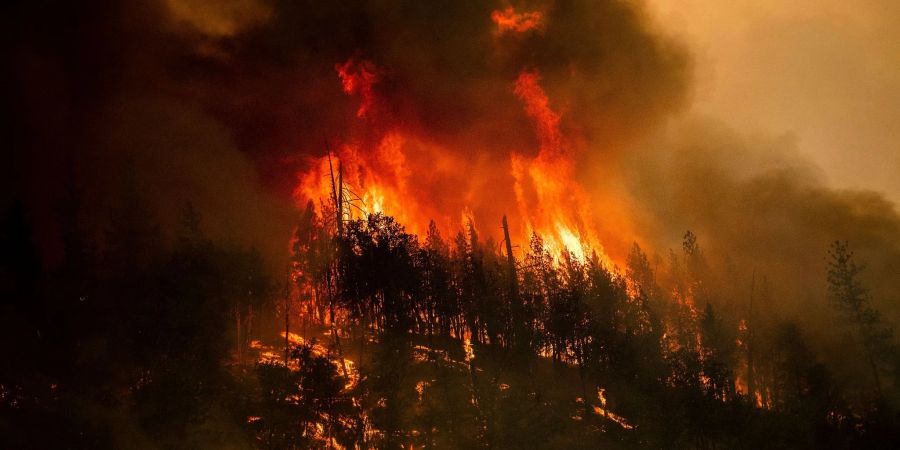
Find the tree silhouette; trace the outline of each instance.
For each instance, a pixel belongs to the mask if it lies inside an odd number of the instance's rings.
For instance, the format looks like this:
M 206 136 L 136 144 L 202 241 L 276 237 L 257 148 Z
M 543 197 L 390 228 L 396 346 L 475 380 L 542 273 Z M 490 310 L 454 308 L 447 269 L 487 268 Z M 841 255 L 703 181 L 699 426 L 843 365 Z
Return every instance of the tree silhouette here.
M 828 288 L 832 306 L 836 309 L 846 323 L 854 326 L 870 369 L 874 387 L 879 397 L 883 396 L 881 374 L 883 361 L 893 353 L 892 342 L 893 330 L 883 323 L 879 312 L 870 306 L 869 293 L 860 280 L 860 275 L 864 268 L 855 262 L 853 252 L 849 250 L 846 242 L 834 241 L 830 247 L 827 274 Z

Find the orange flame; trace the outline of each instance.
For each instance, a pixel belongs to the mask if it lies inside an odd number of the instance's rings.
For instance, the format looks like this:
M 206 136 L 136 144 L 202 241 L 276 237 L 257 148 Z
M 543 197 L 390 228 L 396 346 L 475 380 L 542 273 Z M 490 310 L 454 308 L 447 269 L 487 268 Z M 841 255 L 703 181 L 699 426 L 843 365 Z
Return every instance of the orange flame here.
M 411 173 L 407 167 L 405 155 L 402 149 L 406 141 L 402 135 L 397 133 L 387 133 L 382 137 L 373 152 L 363 151 L 358 144 L 348 143 L 338 148 L 330 163 L 328 156 L 319 158 L 310 170 L 301 175 L 300 183 L 295 191 L 295 198 L 317 200 L 330 198 L 332 187 L 332 176 L 337 177 L 340 169 L 344 184 L 345 215 L 350 218 L 356 218 L 375 213 L 383 213 L 391 215 L 415 232 L 420 224 L 422 215 L 418 214 L 418 209 L 414 200 L 416 197 L 409 192 L 408 183 Z
M 357 117 L 362 118 L 366 117 L 374 107 L 376 96 L 374 90 L 374 86 L 380 79 L 381 75 L 377 68 L 373 63 L 363 60 L 358 62 L 352 58 L 341 64 L 336 64 L 335 68 L 340 78 L 344 92 L 350 95 L 360 95 L 362 99 L 361 103 L 357 112 Z
M 543 28 L 543 13 L 536 11 L 521 13 L 517 13 L 511 6 L 503 10 L 497 10 L 492 12 L 491 19 L 498 27 L 499 32 L 515 32 L 520 33 L 532 30 L 539 30 Z
M 526 112 L 533 120 L 540 145 L 538 156 L 532 160 L 517 154 L 512 155 L 512 170 L 520 213 L 531 231 L 541 235 L 553 253 L 560 254 L 566 250 L 583 260 L 587 249 L 594 251 L 609 263 L 586 212 L 589 210 L 584 189 L 574 181 L 574 156 L 569 152 L 560 128 L 561 115 L 551 108 L 549 99 L 540 85 L 541 78 L 538 72 L 521 72 L 516 82 L 514 91 L 524 104 Z
M 406 129 L 400 121 L 385 120 L 386 110 L 376 88 L 384 72 L 371 61 L 351 59 L 334 66 L 345 93 L 359 99 L 358 118 L 379 123 L 360 138 L 344 141 L 330 154 L 310 161 L 308 169 L 301 173 L 294 195 L 298 202 L 314 201 L 324 217 L 322 206 L 330 206 L 334 179 L 340 174 L 344 191 L 344 218 L 358 218 L 373 213 L 392 215 L 412 233 L 421 235 L 432 218 L 443 232 L 456 232 L 475 219 L 478 212 L 497 213 L 497 206 L 492 205 L 494 193 L 485 188 L 486 181 L 472 173 L 474 164 L 459 153 L 424 140 Z M 519 99 L 526 114 L 532 121 L 539 146 L 536 158 L 523 153 L 511 153 L 507 174 L 494 168 L 488 176 L 495 184 L 497 178 L 508 177 L 512 184 L 509 195 L 515 199 L 515 208 L 518 212 L 519 232 L 512 235 L 520 243 L 527 243 L 532 233 L 540 235 L 551 252 L 560 258 L 566 250 L 583 261 L 593 251 L 606 263 L 610 263 L 591 220 L 586 191 L 575 181 L 575 153 L 561 129 L 562 114 L 552 108 L 550 99 L 542 87 L 540 74 L 535 71 L 523 71 L 510 89 Z M 482 220 L 498 220 L 499 215 Z
M 540 142 L 540 157 L 544 159 L 559 159 L 562 148 L 562 137 L 559 128 L 561 116 L 551 109 L 549 99 L 540 85 L 541 77 L 536 71 L 526 72 L 521 72 L 515 84 L 514 92 L 524 103 L 526 112 L 535 122 L 537 134 Z

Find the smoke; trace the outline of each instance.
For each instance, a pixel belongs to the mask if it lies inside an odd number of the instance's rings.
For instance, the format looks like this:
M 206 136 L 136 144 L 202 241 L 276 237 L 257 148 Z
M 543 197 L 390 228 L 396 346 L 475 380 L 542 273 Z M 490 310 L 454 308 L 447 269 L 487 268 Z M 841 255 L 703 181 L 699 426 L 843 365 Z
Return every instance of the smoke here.
M 841 325 L 829 305 L 825 283 L 827 248 L 835 240 L 848 241 L 858 261 L 866 266 L 862 281 L 871 291 L 871 302 L 891 324 L 900 322 L 900 288 L 895 271 L 900 263 L 900 218 L 895 205 L 879 192 L 830 188 L 821 170 L 798 151 L 796 139 L 790 136 L 746 135 L 710 118 L 687 118 L 622 158 L 621 183 L 631 196 L 639 232 L 638 240 L 662 255 L 669 247 L 678 250 L 682 232 L 692 229 L 715 273 L 711 281 L 719 295 L 717 305 L 735 317 L 748 317 L 751 292 L 756 289 L 756 313 L 770 320 L 799 320 L 816 338 L 826 359 L 848 358 L 856 352 L 843 352 L 848 329 Z
M 284 260 L 285 243 L 270 236 L 289 234 L 292 208 L 264 186 L 252 157 L 237 147 L 227 126 L 207 113 L 199 102 L 185 94 L 177 69 L 184 55 L 176 45 L 181 39 L 169 30 L 168 13 L 163 5 L 151 2 L 99 3 L 88 6 L 70 6 L 27 2 L 6 4 L 3 16 L 11 37 L 4 45 L 10 56 L 4 71 L 5 107 L 15 119 L 9 125 L 10 164 L 4 166 L 2 207 L 23 201 L 47 263 L 52 266 L 62 253 L 58 221 L 62 202 L 70 201 L 74 190 L 82 207 L 78 218 L 99 245 L 110 218 L 110 209 L 122 202 L 122 186 L 133 181 L 139 188 L 142 202 L 166 236 L 173 236 L 181 207 L 191 200 L 204 217 L 204 227 L 211 236 L 261 248 L 273 266 Z
M 202 113 L 197 106 L 155 97 L 145 98 L 137 94 L 118 98 L 99 114 L 99 121 L 106 130 L 97 143 L 98 151 L 86 162 L 88 169 L 107 165 L 110 173 L 132 164 L 139 169 L 138 180 L 141 193 L 154 211 L 160 211 L 163 230 L 176 229 L 179 206 L 189 201 L 202 213 L 204 230 L 213 237 L 233 240 L 244 245 L 254 245 L 274 259 L 285 253 L 286 244 L 270 237 L 289 234 L 291 217 L 290 206 L 265 190 L 251 161 L 234 146 L 227 131 L 221 124 Z M 104 187 L 89 194 L 95 198 L 112 194 L 109 203 L 116 202 L 115 193 L 103 192 Z M 108 186 L 121 180 L 109 180 Z
M 170 14 L 170 18 L 175 22 L 175 26 L 182 26 L 209 38 L 216 39 L 231 37 L 252 27 L 262 25 L 270 19 L 272 11 L 267 3 L 255 0 L 228 0 L 213 2 L 198 0 L 166 0 L 165 5 Z
M 265 170 L 285 178 L 284 160 L 303 154 L 324 154 L 324 139 L 336 141 L 365 140 L 388 124 L 421 141 L 470 156 L 487 154 L 492 164 L 504 164 L 493 171 L 507 172 L 510 151 L 536 153 L 539 145 L 512 86 L 522 70 L 539 71 L 555 108 L 562 112 L 564 129 L 576 140 L 600 140 L 608 152 L 649 128 L 686 102 L 691 68 L 684 49 L 659 38 L 645 25 L 642 15 L 621 2 L 562 1 L 513 6 L 539 25 L 505 32 L 492 18 L 492 13 L 512 7 L 504 2 L 435 2 L 279 2 L 267 4 L 272 12 L 268 21 L 234 37 L 210 41 L 209 36 L 183 34 L 191 45 L 192 66 L 184 76 L 194 95 L 235 134 L 239 146 L 266 161 Z M 334 67 L 355 58 L 381 70 L 372 95 L 380 99 L 384 110 L 379 119 L 356 121 L 361 98 L 344 93 Z M 282 188 L 294 180 L 281 178 Z
M 386 2 L 276 2 L 247 0 L 224 2 L 162 0 L 60 12 L 28 4 L 21 7 L 34 22 L 52 20 L 47 32 L 36 37 L 23 30 L 18 39 L 24 55 L 50 65 L 52 81 L 39 80 L 41 69 L 26 68 L 18 84 L 31 94 L 20 105 L 43 105 L 28 126 L 41 128 L 45 110 L 64 110 L 62 142 L 49 143 L 31 155 L 61 154 L 90 155 L 93 161 L 134 161 L 147 187 L 146 194 L 160 205 L 171 205 L 185 197 L 193 198 L 215 229 L 231 228 L 243 241 L 271 240 L 272 230 L 290 227 L 288 195 L 295 189 L 297 174 L 308 171 L 327 148 L 351 143 L 364 154 L 383 153 L 385 138 L 397 143 L 405 165 L 398 170 L 413 179 L 405 193 L 427 201 L 421 213 L 450 229 L 465 209 L 487 224 L 505 214 L 516 214 L 511 155 L 536 156 L 542 144 L 514 86 L 521 72 L 539 74 L 569 148 L 565 149 L 575 159 L 592 150 L 607 163 L 626 145 L 685 104 L 690 86 L 690 62 L 685 50 L 652 32 L 640 11 L 620 2 L 561 1 L 548 3 Z M 377 75 L 366 92 L 345 89 L 337 69 L 351 61 Z M 110 180 L 96 192 L 115 191 L 114 175 L 122 169 L 109 162 L 98 180 Z M 498 25 L 495 12 L 511 12 L 526 21 L 510 30 Z M 63 14 L 85 18 L 86 26 L 65 32 Z M 45 173 L 44 157 L 35 157 L 36 171 Z M 48 87 L 62 92 L 37 102 Z M 260 207 L 278 196 L 281 207 Z M 526 235 L 523 220 L 512 220 L 513 225 Z M 29 131 L 23 138 L 32 141 L 40 131 Z M 28 179 L 62 178 L 41 173 Z M 61 109 L 53 103 L 70 98 Z
M 896 26 L 896 18 L 900 16 L 900 3 L 890 0 L 865 0 L 854 2 L 835 0 L 801 0 L 789 2 L 774 0 L 739 0 L 728 2 L 704 0 L 647 0 L 648 11 L 658 17 L 657 22 L 689 44 L 695 55 L 698 94 L 691 106 L 692 110 L 740 125 L 743 130 L 797 133 L 797 149 L 820 165 L 831 182 L 838 186 L 883 190 L 895 202 L 900 201 L 900 151 L 896 121 L 900 113 L 900 59 L 895 57 L 900 47 L 900 30 Z
M 45 248 L 54 249 L 53 202 L 65 192 L 68 166 L 74 167 L 95 223 L 113 200 L 126 165 L 134 164 L 142 190 L 169 229 L 180 201 L 191 199 L 205 216 L 210 233 L 261 246 L 274 266 L 285 257 L 298 174 L 309 171 L 326 149 L 352 143 L 362 153 L 394 155 L 410 182 L 404 187 L 440 225 L 467 208 L 487 224 L 516 211 L 512 157 L 536 158 L 543 140 L 514 86 L 522 73 L 538 75 L 533 90 L 545 93 L 564 146 L 597 224 L 601 241 L 612 256 L 621 258 L 634 240 L 659 255 L 677 244 L 684 229 L 694 230 L 711 260 L 737 270 L 741 290 L 754 271 L 772 281 L 774 307 L 783 315 L 823 314 L 824 254 L 830 241 L 845 238 L 869 265 L 867 274 L 877 305 L 895 322 L 900 316 L 896 270 L 900 262 L 900 224 L 895 207 L 878 193 L 829 189 L 817 167 L 799 155 L 790 138 L 749 137 L 709 121 L 675 120 L 692 99 L 693 63 L 686 46 L 656 29 L 638 4 L 609 0 L 559 0 L 546 2 L 374 1 L 367 2 L 150 0 L 74 6 L 25 2 L 4 5 L 3 24 L 8 31 L 5 106 L 17 120 L 8 124 L 14 156 L 4 175 L 4 203 L 24 198 Z M 370 87 L 348 89 L 340 69 L 369 77 Z M 384 147 L 385 138 L 396 145 L 403 157 Z

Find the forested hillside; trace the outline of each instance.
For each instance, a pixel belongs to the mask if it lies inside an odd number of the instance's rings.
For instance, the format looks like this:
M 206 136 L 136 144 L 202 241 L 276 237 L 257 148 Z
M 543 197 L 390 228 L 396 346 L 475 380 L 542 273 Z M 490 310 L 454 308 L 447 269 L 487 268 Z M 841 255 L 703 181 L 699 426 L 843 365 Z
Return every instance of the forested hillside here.
M 569 251 L 554 255 L 536 234 L 525 248 L 481 238 L 472 223 L 455 236 L 442 237 L 433 223 L 424 237 L 412 235 L 390 217 L 375 213 L 360 219 L 327 220 L 310 205 L 298 220 L 288 274 L 268 274 L 256 252 L 205 238 L 198 212 L 185 205 L 177 240 L 166 244 L 134 198 L 131 203 L 113 213 L 99 245 L 74 223 L 65 236 L 65 256 L 58 268 L 43 271 L 21 208 L 6 213 L 3 230 L 4 348 L 8 361 L 1 374 L 4 439 L 8 448 L 233 448 L 888 448 L 897 443 L 897 353 L 891 332 L 871 307 L 852 254 L 843 243 L 835 243 L 829 254 L 829 270 L 820 277 L 832 295 L 820 304 L 832 309 L 871 366 L 852 386 L 835 382 L 800 324 L 771 314 L 765 280 L 755 280 L 744 298 L 724 301 L 697 236 L 685 232 L 682 248 L 659 261 L 635 244 L 623 268 L 590 253 L 582 260 Z
M 102 0 L 86 1 L 8 0 L 1 2 L 0 149 L 0 449 L 813 449 L 900 449 L 900 234 L 900 57 L 900 1 L 618 0 Z

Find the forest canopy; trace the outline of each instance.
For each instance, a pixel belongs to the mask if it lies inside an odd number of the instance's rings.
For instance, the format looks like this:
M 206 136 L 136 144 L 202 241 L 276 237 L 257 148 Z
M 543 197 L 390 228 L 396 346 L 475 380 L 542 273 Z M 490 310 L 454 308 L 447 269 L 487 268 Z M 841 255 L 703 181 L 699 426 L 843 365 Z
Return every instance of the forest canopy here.
M 482 239 L 473 223 L 450 238 L 442 236 L 433 222 L 424 237 L 410 234 L 392 218 L 378 213 L 354 219 L 331 209 L 334 218 L 318 216 L 311 204 L 298 218 L 288 275 L 267 273 L 257 252 L 206 238 L 199 213 L 188 203 L 181 209 L 179 233 L 171 246 L 161 245 L 158 229 L 140 210 L 140 199 L 134 198 L 113 213 L 101 248 L 76 231 L 67 236 L 64 263 L 50 272 L 42 268 L 21 209 L 10 211 L 4 220 L 4 298 L 19 300 L 5 303 L 4 347 L 14 362 L 3 370 L 4 438 L 11 447 L 73 447 L 452 448 L 760 448 L 883 448 L 897 443 L 898 354 L 891 328 L 872 307 L 859 275 L 865 270 L 844 241 L 822 250 L 829 269 L 820 276 L 830 295 L 822 299 L 867 365 L 859 379 L 836 379 L 801 322 L 772 312 L 766 278 L 754 276 L 742 296 L 723 302 L 728 284 L 706 260 L 700 237 L 686 231 L 681 247 L 661 262 L 634 243 L 625 267 L 610 266 L 593 253 L 582 259 L 571 252 L 551 253 L 537 234 L 517 256 L 511 243 Z

